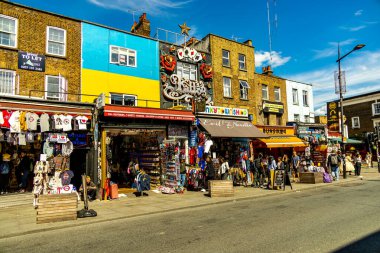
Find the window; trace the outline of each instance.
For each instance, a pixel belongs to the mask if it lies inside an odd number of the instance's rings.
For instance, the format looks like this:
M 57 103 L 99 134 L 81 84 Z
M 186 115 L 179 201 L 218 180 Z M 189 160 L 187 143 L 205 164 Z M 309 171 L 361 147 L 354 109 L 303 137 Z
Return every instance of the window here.
M 302 91 L 303 99 L 303 105 L 305 106 L 309 106 L 308 101 L 308 91 L 304 90 Z
M 137 104 L 137 97 L 133 95 L 119 94 L 111 94 L 111 104 L 121 105 L 130 106 L 136 106 Z
M 277 125 L 281 125 L 282 123 L 282 115 L 276 115 L 276 123 Z
M 50 54 L 60 56 L 65 56 L 66 54 L 66 30 L 60 28 L 47 26 L 47 53 Z
M 115 46 L 111 46 L 110 49 L 110 63 L 115 64 L 132 67 L 137 67 L 137 52 L 134 50 L 129 49 Z
M 298 114 L 294 114 L 294 121 L 299 122 L 300 120 L 300 115 Z
M 15 71 L 6 70 L 0 69 L 0 94 L 4 94 L 15 95 Z
M 242 70 L 246 70 L 246 59 L 245 55 L 241 54 L 239 54 L 239 69 Z
M 292 89 L 292 93 L 293 103 L 294 105 L 298 105 L 299 104 L 298 99 L 298 90 L 296 89 Z
M 248 90 L 250 87 L 247 82 L 248 81 L 243 80 L 239 80 L 240 86 L 240 98 L 242 99 L 246 99 L 247 101 L 248 97 Z
M 380 103 L 373 103 L 372 105 L 373 109 L 372 107 L 373 112 L 373 116 L 378 115 L 380 115 Z
M 232 97 L 231 90 L 231 78 L 225 77 L 223 77 L 223 85 L 224 93 L 224 97 Z
M 264 113 L 264 125 L 270 125 L 269 118 L 269 113 Z
M 67 90 L 68 84 L 67 80 L 63 77 L 59 75 L 60 76 L 51 76 L 47 75 L 45 81 L 45 88 L 46 92 L 45 94 L 45 98 L 49 100 L 66 101 L 67 101 Z
M 16 48 L 17 46 L 17 32 L 18 20 L 12 17 L 4 16 L 5 15 L 0 15 L 0 45 L 5 46 Z
M 267 100 L 268 98 L 268 86 L 264 84 L 262 84 L 262 98 L 263 100 Z
M 188 80 L 192 80 L 196 81 L 197 79 L 197 66 L 192 64 L 177 62 L 177 74 L 181 79 L 181 77 Z
M 230 67 L 230 52 L 226 50 L 222 50 L 222 58 L 223 66 Z
M 360 128 L 360 121 L 359 117 L 352 117 L 352 128 Z
M 310 123 L 310 116 L 309 115 L 305 115 L 304 117 L 305 123 Z
M 274 91 L 275 101 L 281 101 L 281 95 L 280 88 L 278 87 L 274 87 Z

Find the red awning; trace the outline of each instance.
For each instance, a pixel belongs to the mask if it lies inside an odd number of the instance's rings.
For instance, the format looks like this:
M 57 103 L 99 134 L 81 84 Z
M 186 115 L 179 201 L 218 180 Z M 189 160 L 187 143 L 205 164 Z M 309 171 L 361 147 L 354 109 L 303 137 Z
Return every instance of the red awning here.
M 152 108 L 130 107 L 121 106 L 113 105 L 106 105 L 104 108 L 104 116 L 109 117 L 130 118 L 155 119 L 166 120 L 189 121 L 194 121 L 195 118 L 191 111 L 176 110 L 166 109 Z

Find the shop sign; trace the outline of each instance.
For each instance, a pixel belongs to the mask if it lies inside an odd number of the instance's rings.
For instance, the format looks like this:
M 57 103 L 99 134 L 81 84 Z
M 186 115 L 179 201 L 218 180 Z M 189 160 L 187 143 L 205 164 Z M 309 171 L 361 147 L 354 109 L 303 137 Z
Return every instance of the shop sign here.
M 340 106 L 339 108 L 338 102 L 328 102 L 327 105 L 327 126 L 329 131 L 334 132 L 339 132 L 339 116 Z
M 197 146 L 197 132 L 198 131 L 194 130 L 190 132 L 190 138 L 189 145 L 190 147 L 194 147 Z
M 316 128 L 310 127 L 301 126 L 297 128 L 297 134 L 300 136 L 311 135 L 316 136 L 320 136 L 324 134 L 325 130 L 320 128 Z
M 103 108 L 105 105 L 105 94 L 103 93 L 101 93 L 96 100 L 96 108 L 99 109 Z
M 283 103 L 264 102 L 263 103 L 263 111 L 265 112 L 274 113 L 283 114 L 284 112 L 284 107 Z
M 248 109 L 238 108 L 219 107 L 215 106 L 206 106 L 205 111 L 201 114 L 214 115 L 226 116 L 241 117 L 248 118 Z
M 168 136 L 171 137 L 183 137 L 188 138 L 188 126 L 177 125 L 169 124 L 168 129 Z
M 224 120 L 219 120 L 211 119 L 213 120 L 203 119 L 202 125 L 205 126 L 217 127 L 221 127 L 229 129 L 238 128 L 253 128 L 253 125 L 249 122 L 242 121 Z
M 36 54 L 20 51 L 18 53 L 18 68 L 26 70 L 44 72 L 45 70 L 45 56 L 43 55 Z
M 257 128 L 261 130 L 264 133 L 268 135 L 274 136 L 289 135 L 294 135 L 294 128 L 292 127 L 280 127 L 262 126 L 257 126 Z
M 87 135 L 88 134 L 76 133 L 71 133 L 67 135 L 69 139 L 73 144 L 75 146 L 86 146 L 88 144 Z

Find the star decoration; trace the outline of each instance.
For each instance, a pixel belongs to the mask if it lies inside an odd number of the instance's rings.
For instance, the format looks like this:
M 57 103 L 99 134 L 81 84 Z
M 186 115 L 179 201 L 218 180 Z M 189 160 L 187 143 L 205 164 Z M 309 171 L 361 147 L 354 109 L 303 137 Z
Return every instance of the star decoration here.
M 185 21 L 182 25 L 179 25 L 179 26 L 181 29 L 181 34 L 185 34 L 185 35 L 189 36 L 189 31 L 191 30 L 187 25 Z

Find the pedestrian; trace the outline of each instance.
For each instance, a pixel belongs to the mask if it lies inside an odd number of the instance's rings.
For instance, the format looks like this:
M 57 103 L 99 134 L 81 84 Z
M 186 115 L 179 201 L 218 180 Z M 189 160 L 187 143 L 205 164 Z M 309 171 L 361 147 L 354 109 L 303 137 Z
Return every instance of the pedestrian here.
M 262 157 L 263 157 L 262 153 L 259 153 L 258 157 L 253 161 L 252 166 L 254 177 L 254 181 L 252 185 L 250 186 L 255 187 L 259 188 L 263 186 L 265 178 L 264 168 L 262 162 Z
M 357 152 L 355 157 L 354 158 L 355 174 L 356 176 L 360 176 L 361 172 L 362 157 L 361 156 L 359 152 Z
M 227 180 L 228 175 L 229 167 L 228 161 L 222 157 L 220 159 L 220 164 L 221 164 L 220 168 L 221 180 Z
M 291 160 L 291 166 L 293 174 L 293 181 L 294 179 L 294 178 L 298 178 L 299 176 L 298 172 L 299 174 L 300 161 L 300 157 L 298 156 L 296 151 L 293 151 L 293 154 Z
M 371 152 L 367 152 L 365 159 L 367 164 L 369 168 L 372 168 L 372 156 Z
M 285 177 L 287 176 L 290 183 L 290 176 L 291 172 L 290 167 L 290 161 L 287 154 L 284 154 L 282 159 L 284 166 L 285 173 Z M 286 177 L 285 180 L 287 180 Z
M 330 169 L 332 173 L 333 177 L 334 180 L 338 181 L 339 179 L 339 167 L 341 160 L 340 162 L 340 157 L 337 155 L 335 149 L 334 151 L 333 149 L 332 154 L 329 155 L 328 160 L 328 166 Z
M 207 156 L 206 159 L 206 182 L 205 182 L 207 189 L 208 187 L 208 181 L 210 180 L 214 180 L 215 176 L 215 170 L 213 164 L 213 162 L 210 156 Z
M 21 173 L 21 184 L 19 192 L 22 193 L 26 191 L 28 180 L 28 176 L 30 171 L 31 161 L 27 155 L 25 151 L 21 151 L 20 154 L 20 162 L 18 166 Z
M 2 155 L 4 156 L 0 156 L 0 191 L 1 195 L 6 194 L 8 193 L 9 183 L 9 177 L 11 169 L 10 166 L 11 166 L 10 159 L 10 155 L 6 153 Z
M 268 159 L 268 165 L 267 169 L 268 177 L 268 181 L 267 188 L 269 189 L 271 186 L 273 181 L 272 179 L 274 175 L 274 170 L 276 170 L 277 166 L 276 162 L 273 156 L 269 156 Z
M 277 160 L 277 169 L 280 170 L 284 170 L 284 164 L 282 160 L 282 157 L 279 156 Z
M 185 159 L 182 158 L 180 162 L 180 186 L 185 187 L 186 179 L 186 172 L 187 174 Z

